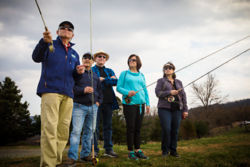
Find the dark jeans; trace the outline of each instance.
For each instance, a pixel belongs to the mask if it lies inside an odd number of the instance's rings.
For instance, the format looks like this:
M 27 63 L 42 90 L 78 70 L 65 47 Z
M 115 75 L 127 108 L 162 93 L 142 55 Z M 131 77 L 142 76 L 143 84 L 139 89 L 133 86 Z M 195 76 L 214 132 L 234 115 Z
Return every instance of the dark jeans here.
M 171 111 L 167 109 L 159 108 L 158 109 L 158 117 L 159 115 L 162 131 L 162 141 L 161 145 L 162 153 L 164 153 L 164 154 L 169 152 L 176 153 L 178 135 L 180 124 L 182 117 L 182 112 L 180 111 Z
M 94 137 L 94 146 L 95 152 L 99 152 L 98 144 L 99 134 L 99 126 L 100 120 L 102 117 L 103 127 L 103 131 L 104 145 L 104 149 L 108 152 L 113 150 L 112 137 L 112 111 L 113 113 L 112 107 L 112 103 L 106 103 L 102 104 L 101 104 L 98 109 L 96 124 L 96 131 Z
M 128 149 L 129 151 L 133 151 L 135 149 L 140 149 L 140 131 L 144 114 L 145 107 L 143 104 L 141 107 L 137 105 L 124 105 L 123 103 L 123 111 L 125 116 L 127 133 L 127 143 Z M 140 114 L 140 110 L 141 108 L 141 112 Z

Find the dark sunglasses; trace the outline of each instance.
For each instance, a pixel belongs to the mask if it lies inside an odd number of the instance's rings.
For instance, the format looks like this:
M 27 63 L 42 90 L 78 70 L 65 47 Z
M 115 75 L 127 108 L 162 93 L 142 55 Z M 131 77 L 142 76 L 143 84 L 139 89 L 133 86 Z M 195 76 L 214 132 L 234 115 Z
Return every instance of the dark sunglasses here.
M 84 57 L 83 58 L 83 59 L 87 59 L 92 60 L 92 57 L 88 56 Z
M 136 62 L 138 60 L 134 59 L 129 59 L 129 62 Z
M 167 69 L 171 70 L 174 69 L 174 68 L 170 66 L 166 66 L 165 68 L 164 66 L 164 70 L 169 70 Z
M 99 58 L 103 58 L 106 59 L 106 56 L 102 55 L 98 55 L 97 57 Z
M 66 26 L 60 26 L 59 29 L 62 30 L 66 30 L 67 29 L 69 31 L 73 32 L 74 31 L 73 28 Z

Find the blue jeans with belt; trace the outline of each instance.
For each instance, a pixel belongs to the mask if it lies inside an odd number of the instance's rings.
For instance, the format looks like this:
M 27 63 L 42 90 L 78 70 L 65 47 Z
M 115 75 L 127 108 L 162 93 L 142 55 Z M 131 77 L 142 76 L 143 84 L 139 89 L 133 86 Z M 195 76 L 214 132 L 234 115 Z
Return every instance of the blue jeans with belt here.
M 170 153 L 168 152 L 175 153 L 176 153 L 177 143 L 178 139 L 178 135 L 180 124 L 182 117 L 182 111 L 178 110 L 176 111 L 172 111 L 168 109 L 158 108 L 158 117 L 159 115 L 162 131 L 162 141 L 161 145 L 162 153 L 165 154 Z
M 72 116 L 72 124 L 73 128 L 71 132 L 70 139 L 70 147 L 68 153 L 68 157 L 72 159 L 77 160 L 78 158 L 78 151 L 80 140 L 81 132 L 83 131 L 81 142 L 82 142 L 82 148 L 80 154 L 80 158 L 86 157 L 90 154 L 91 150 L 91 139 L 92 139 L 96 124 L 96 120 L 97 110 L 98 108 L 96 104 L 93 105 L 93 112 L 92 110 L 92 106 L 88 106 L 77 103 L 74 103 L 73 111 Z

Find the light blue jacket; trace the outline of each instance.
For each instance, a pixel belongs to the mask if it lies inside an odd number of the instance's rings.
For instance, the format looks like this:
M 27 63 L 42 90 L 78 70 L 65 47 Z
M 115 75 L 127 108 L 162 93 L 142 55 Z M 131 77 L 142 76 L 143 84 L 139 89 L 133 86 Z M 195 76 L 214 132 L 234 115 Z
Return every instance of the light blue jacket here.
M 146 104 L 146 106 L 148 106 L 150 105 L 149 98 L 144 75 L 140 72 L 136 73 L 129 71 L 131 70 L 126 70 L 121 73 L 117 84 L 117 91 L 123 95 L 122 102 L 124 104 L 130 105 L 141 104 Z M 137 94 L 132 97 L 130 97 L 131 99 L 131 103 L 127 104 L 125 101 L 125 99 L 131 90 L 136 91 L 140 90 Z

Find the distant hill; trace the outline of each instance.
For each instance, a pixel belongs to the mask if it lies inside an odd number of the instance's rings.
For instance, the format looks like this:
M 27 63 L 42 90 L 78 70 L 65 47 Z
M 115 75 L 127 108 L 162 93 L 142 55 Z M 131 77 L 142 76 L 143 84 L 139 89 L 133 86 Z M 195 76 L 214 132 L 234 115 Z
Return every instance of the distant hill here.
M 229 102 L 221 104 L 216 104 L 209 106 L 209 107 L 207 111 L 202 107 L 193 108 L 189 110 L 189 119 L 193 120 L 194 121 L 204 121 L 208 123 L 210 128 L 212 128 L 220 126 L 230 125 L 234 122 L 238 121 L 242 121 L 246 120 L 250 121 L 250 99 L 244 99 L 242 100 L 235 101 L 233 102 Z

